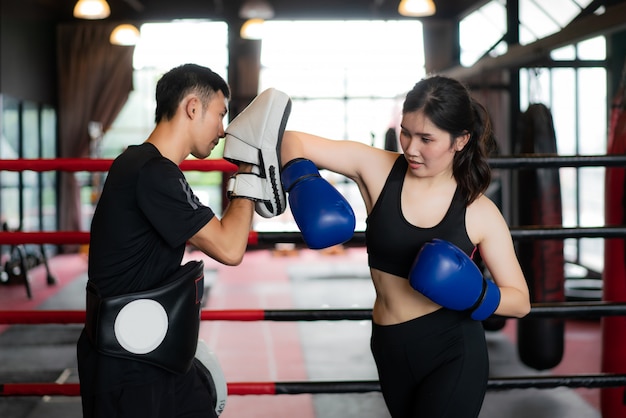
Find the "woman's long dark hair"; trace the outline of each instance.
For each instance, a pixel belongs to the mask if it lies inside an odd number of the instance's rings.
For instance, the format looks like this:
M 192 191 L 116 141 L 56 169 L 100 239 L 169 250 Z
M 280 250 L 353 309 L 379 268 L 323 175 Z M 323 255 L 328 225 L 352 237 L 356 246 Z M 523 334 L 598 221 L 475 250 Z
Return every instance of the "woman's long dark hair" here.
M 496 149 L 496 144 L 489 115 L 485 108 L 473 98 L 467 88 L 456 79 L 436 75 L 421 79 L 407 95 L 403 107 L 403 113 L 422 111 L 426 117 L 440 129 L 450 133 L 451 146 L 457 137 L 470 133 L 470 138 L 465 147 L 460 151 L 455 153 L 453 164 L 453 174 L 465 198 L 468 205 L 487 189 L 491 180 L 491 170 L 487 160 L 488 156 Z

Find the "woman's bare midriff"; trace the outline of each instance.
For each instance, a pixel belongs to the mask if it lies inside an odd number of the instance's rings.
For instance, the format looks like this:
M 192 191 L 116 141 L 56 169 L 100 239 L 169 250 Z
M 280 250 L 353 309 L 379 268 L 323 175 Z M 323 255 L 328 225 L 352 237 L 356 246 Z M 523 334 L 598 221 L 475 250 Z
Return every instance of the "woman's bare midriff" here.
M 405 322 L 420 317 L 438 310 L 441 306 L 433 302 L 411 287 L 408 280 L 376 269 L 370 269 L 373 282 L 376 292 L 376 298 L 373 309 L 373 322 L 379 325 L 391 325 Z

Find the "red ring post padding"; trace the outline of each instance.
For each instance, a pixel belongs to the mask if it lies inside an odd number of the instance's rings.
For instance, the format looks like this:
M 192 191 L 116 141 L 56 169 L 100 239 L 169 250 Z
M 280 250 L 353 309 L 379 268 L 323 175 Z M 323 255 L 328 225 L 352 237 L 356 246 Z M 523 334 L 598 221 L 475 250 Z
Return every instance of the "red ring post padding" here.
M 5 245 L 36 244 L 56 244 L 60 245 L 67 244 L 88 244 L 90 240 L 90 233 L 88 232 L 77 231 L 55 232 L 23 232 L 17 231 L 15 232 L 0 232 L 0 244 Z
M 31 325 L 36 324 L 77 324 L 84 323 L 86 316 L 85 311 L 64 311 L 60 310 L 40 311 L 9 310 L 7 311 L 0 311 L 0 324 L 27 324 Z
M 80 388 L 79 384 L 67 384 L 45 383 L 7 383 L 3 384 L 0 384 L 0 396 L 80 396 Z
M 277 394 L 276 389 L 276 384 L 272 382 L 241 382 L 237 383 L 227 383 L 228 391 L 228 395 L 273 395 Z
M 254 231 L 249 232 L 248 243 L 250 245 L 258 245 L 259 241 L 259 236 L 258 232 Z
M 202 310 L 200 315 L 201 320 L 217 320 L 240 321 L 250 321 L 265 320 L 265 311 L 261 310 L 224 310 L 220 311 L 212 310 Z

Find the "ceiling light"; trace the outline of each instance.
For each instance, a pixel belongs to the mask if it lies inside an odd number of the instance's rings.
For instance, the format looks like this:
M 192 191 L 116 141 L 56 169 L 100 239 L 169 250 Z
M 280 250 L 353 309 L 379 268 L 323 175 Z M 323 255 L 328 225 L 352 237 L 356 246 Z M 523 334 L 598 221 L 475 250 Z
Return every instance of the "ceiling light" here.
M 266 20 L 274 17 L 274 10 L 271 5 L 271 4 L 264 0 L 246 0 L 239 10 L 239 17 L 242 19 L 262 19 Z
M 270 19 L 274 17 L 274 10 L 269 2 L 265 0 L 246 0 L 239 10 L 239 17 L 246 20 L 243 24 L 240 30 L 240 36 L 244 39 L 253 39 L 258 40 L 263 38 L 263 24 L 265 20 Z
M 128 24 L 121 24 L 116 27 L 112 32 L 110 36 L 110 43 L 114 45 L 118 45 L 127 46 L 135 45 L 138 41 L 140 36 L 140 32 L 134 25 Z
M 401 1 L 398 7 L 398 11 L 401 15 L 405 16 L 418 17 L 430 16 L 435 14 L 436 10 L 435 3 L 431 0 L 401 0 Z
M 110 8 L 108 4 L 105 0 L 78 0 L 74 8 L 73 13 L 74 17 L 84 19 L 102 19 L 107 18 L 110 14 Z
M 259 40 L 263 38 L 263 29 L 264 19 L 257 18 L 253 18 L 247 20 L 242 26 L 240 31 L 240 35 L 242 39 Z

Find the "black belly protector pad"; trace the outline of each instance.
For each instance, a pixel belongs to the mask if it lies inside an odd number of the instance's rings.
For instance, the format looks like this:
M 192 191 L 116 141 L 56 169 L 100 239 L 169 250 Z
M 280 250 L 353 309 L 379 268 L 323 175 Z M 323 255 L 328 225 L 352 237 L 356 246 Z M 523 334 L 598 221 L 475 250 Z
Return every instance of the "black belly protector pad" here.
M 204 265 L 202 261 L 190 261 L 184 265 L 161 287 L 151 290 L 100 299 L 96 286 L 88 282 L 87 289 L 86 318 L 85 331 L 91 342 L 101 354 L 145 362 L 160 367 L 177 374 L 184 374 L 189 370 L 193 362 L 197 346 L 200 321 L 201 304 L 204 288 Z M 121 310 L 129 303 L 141 299 L 154 300 L 162 306 L 167 314 L 167 332 L 162 342 L 154 350 L 144 354 L 137 354 L 127 351 L 117 340 L 114 328 L 116 319 Z

